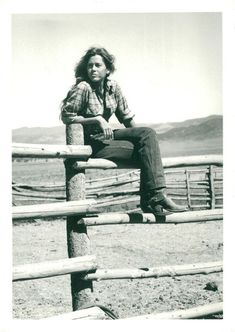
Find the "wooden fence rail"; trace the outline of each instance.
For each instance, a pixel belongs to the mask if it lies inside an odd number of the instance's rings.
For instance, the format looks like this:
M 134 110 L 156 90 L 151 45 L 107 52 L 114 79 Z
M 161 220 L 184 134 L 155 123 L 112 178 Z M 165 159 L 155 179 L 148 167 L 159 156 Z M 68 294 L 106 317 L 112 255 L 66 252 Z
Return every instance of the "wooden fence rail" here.
M 131 214 L 119 213 L 105 213 L 94 216 L 101 206 L 108 203 L 99 204 L 94 200 L 84 200 L 82 201 L 73 201 L 60 203 L 56 203 L 33 205 L 14 206 L 12 209 L 12 214 L 13 220 L 18 220 L 36 218 L 42 218 L 63 216 L 70 215 L 70 216 L 77 215 L 91 214 L 93 216 L 80 219 L 79 223 L 83 223 L 90 226 L 92 225 L 132 223 L 155 223 L 163 220 L 150 213 L 135 213 Z M 213 210 L 189 211 L 178 214 L 177 213 L 166 215 L 163 222 L 170 223 L 176 223 L 204 221 L 219 220 L 223 219 L 223 209 L 215 209 Z
M 77 158 L 86 159 L 91 155 L 92 151 L 91 146 L 79 145 L 70 146 L 68 145 L 60 145 L 38 144 L 15 143 L 14 143 L 12 145 L 12 157 L 15 158 Z
M 223 161 L 221 155 L 202 155 L 198 156 L 179 157 L 163 158 L 162 160 L 164 169 L 165 168 L 182 167 L 200 165 L 206 165 L 210 164 L 217 165 L 222 165 Z M 76 161 L 73 167 L 76 169 L 102 169 L 123 168 L 138 168 L 134 163 L 115 162 L 104 159 L 93 159 L 91 158 L 86 161 Z
M 71 145 L 56 145 L 36 144 L 16 143 L 12 143 L 12 157 L 15 158 L 75 158 L 86 159 L 92 154 L 92 150 L 90 146 L 81 144 Z M 206 165 L 210 164 L 217 165 L 223 165 L 222 155 L 201 155 L 199 156 L 194 156 L 163 158 L 163 164 L 164 168 L 181 167 L 196 165 Z M 104 159 L 91 159 L 93 158 L 83 161 L 78 161 L 74 163 L 73 167 L 76 169 L 100 168 L 104 169 L 111 168 L 124 167 L 128 166 L 131 168 L 138 168 L 133 166 L 133 164 L 123 164 L 115 163 L 111 161 Z
M 147 315 L 143 315 L 139 316 L 131 317 L 126 318 L 126 320 L 141 319 L 197 319 L 206 317 L 218 314 L 221 314 L 223 311 L 223 302 L 218 302 L 220 303 L 215 303 L 197 307 L 188 309 L 173 311 L 161 313 L 155 313 Z
M 85 256 L 66 259 L 62 259 L 55 261 L 50 261 L 32 264 L 26 264 L 15 266 L 13 268 L 13 281 L 27 280 L 45 278 L 62 275 L 74 273 L 79 273 L 83 272 L 87 273 L 89 271 L 96 270 L 97 264 L 96 258 L 93 254 L 89 256 Z
M 183 276 L 187 275 L 206 274 L 222 272 L 223 270 L 223 266 L 222 261 L 215 262 L 197 263 L 184 265 L 166 266 L 137 268 L 113 269 L 98 269 L 98 263 L 95 256 L 91 255 L 92 256 L 85 256 L 38 263 L 18 265 L 13 267 L 13 276 L 12 280 L 15 281 L 37 279 L 52 277 L 62 275 L 74 273 L 85 273 L 85 276 L 80 279 L 94 281 L 118 279 L 134 279 L 153 278 Z
M 166 266 L 162 266 L 149 268 L 115 269 L 99 269 L 93 273 L 89 273 L 82 278 L 85 280 L 99 281 L 101 280 L 124 279 L 154 278 L 183 276 L 187 275 L 206 274 L 222 272 L 223 268 L 222 261 L 217 262 L 197 263 L 184 265 Z
M 43 319 L 43 320 L 50 321 L 50 320 L 54 321 L 59 319 L 60 320 L 104 320 L 108 318 L 108 317 L 105 313 L 100 307 L 96 306 L 93 307 L 84 309 L 82 309 L 55 316 L 48 317 Z
M 87 213 L 96 213 L 98 209 L 95 209 L 95 200 L 82 200 L 78 201 L 74 201 L 57 203 L 41 204 L 36 205 L 32 205 L 12 206 L 12 214 L 13 220 L 27 219 L 34 218 L 38 218 L 55 217 L 69 215 L 83 215 Z
M 173 311 L 157 313 L 158 312 L 147 315 L 135 316 L 122 319 L 123 320 L 130 320 L 155 319 L 153 320 L 160 319 L 198 319 L 216 315 L 223 313 L 223 301 L 218 303 L 214 303 L 196 307 L 188 309 L 184 309 Z M 108 316 L 105 313 L 100 307 L 95 306 L 93 307 L 63 314 L 46 318 L 43 320 L 81 320 L 102 320 L 107 319 Z
M 223 219 L 223 209 L 215 209 L 213 210 L 207 210 L 189 211 L 180 213 L 176 213 L 168 215 L 164 218 L 156 216 L 150 213 L 129 213 L 131 214 L 123 213 L 108 213 L 100 214 L 97 216 L 85 217 L 80 220 L 81 223 L 85 223 L 88 226 L 119 224 L 134 224 L 132 223 L 140 224 L 155 223 L 174 224 L 184 223 L 199 222 L 203 222 L 219 220 Z

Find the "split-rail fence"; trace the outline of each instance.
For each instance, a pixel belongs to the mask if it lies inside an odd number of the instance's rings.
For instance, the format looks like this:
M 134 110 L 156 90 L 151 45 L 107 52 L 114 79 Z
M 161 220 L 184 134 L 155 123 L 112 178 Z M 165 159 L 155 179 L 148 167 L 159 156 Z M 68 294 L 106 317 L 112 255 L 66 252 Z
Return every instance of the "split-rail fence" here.
M 114 177 L 107 178 L 105 191 L 104 187 L 104 180 L 102 186 L 95 181 L 85 181 L 85 169 L 136 168 L 136 165 L 119 164 L 109 160 L 88 158 L 92 155 L 91 146 L 84 146 L 83 129 L 80 124 L 71 124 L 66 126 L 66 145 L 49 145 L 13 143 L 12 152 L 12 158 L 65 158 L 66 190 L 66 202 L 60 202 L 31 205 L 13 206 L 13 221 L 29 219 L 67 216 L 67 231 L 68 259 L 32 264 L 13 266 L 13 281 L 19 281 L 57 276 L 67 274 L 71 275 L 72 312 L 55 317 L 59 319 L 106 319 L 113 314 L 99 306 L 87 307 L 92 301 L 92 293 L 93 281 L 98 280 L 172 277 L 182 275 L 205 274 L 223 272 L 223 267 L 221 261 L 183 265 L 165 266 L 142 269 L 99 269 L 96 257 L 90 253 L 90 243 L 87 231 L 88 226 L 115 224 L 141 223 L 145 224 L 154 223 L 173 223 L 204 222 L 223 219 L 222 200 L 222 167 L 223 163 L 222 156 L 218 155 L 197 156 L 170 158 L 163 159 L 163 166 L 169 177 L 168 189 L 174 190 L 171 195 L 180 201 L 183 195 L 191 211 L 159 217 L 149 214 L 132 212 L 118 213 L 105 213 L 107 207 L 110 203 L 110 197 L 99 200 L 98 197 L 108 195 L 110 191 L 113 201 L 117 200 L 117 195 L 122 194 L 119 204 L 122 200 L 124 195 L 138 195 L 138 181 L 135 177 L 139 175 L 138 171 L 128 173 L 131 179 L 126 178 L 120 183 L 124 185 L 134 183 L 133 187 L 128 189 L 118 188 L 119 178 L 113 187 Z M 149 319 L 201 318 L 223 312 L 223 303 L 219 302 L 185 310 L 132 317 L 128 319 L 142 318 Z M 170 170 L 179 168 L 178 173 L 186 177 L 179 183 L 174 183 L 175 173 Z M 202 193 L 204 204 L 195 205 L 192 201 L 193 194 L 198 202 L 203 199 L 198 192 Z M 26 185 L 13 184 L 13 190 L 18 189 L 19 194 Z M 202 175 L 196 181 L 194 175 L 201 171 L 200 167 L 204 167 Z M 44 192 L 54 188 L 43 188 Z M 180 196 L 180 188 L 184 191 Z M 129 201 L 133 201 L 133 197 L 129 197 Z M 191 171 L 187 167 L 192 167 Z M 43 189 L 39 187 L 35 190 Z

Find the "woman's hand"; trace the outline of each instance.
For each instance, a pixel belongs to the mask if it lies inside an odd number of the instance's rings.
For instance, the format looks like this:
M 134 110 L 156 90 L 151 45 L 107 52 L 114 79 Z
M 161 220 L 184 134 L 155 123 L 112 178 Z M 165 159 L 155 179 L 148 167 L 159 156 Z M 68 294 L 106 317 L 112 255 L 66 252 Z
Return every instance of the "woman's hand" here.
M 109 123 L 100 115 L 95 117 L 85 118 L 82 116 L 74 115 L 76 116 L 64 117 L 66 116 L 62 117 L 62 119 L 64 124 L 79 123 L 86 125 L 87 124 L 98 124 L 102 131 L 102 133 L 101 134 L 93 135 L 92 137 L 96 139 L 105 140 L 109 140 L 114 138 L 113 130 L 112 129 Z
M 102 134 L 95 135 L 92 137 L 99 139 L 104 139 L 109 140 L 114 138 L 113 130 L 112 129 L 109 123 L 101 116 L 97 116 L 96 119 L 98 120 L 98 124 L 100 127 L 102 131 Z

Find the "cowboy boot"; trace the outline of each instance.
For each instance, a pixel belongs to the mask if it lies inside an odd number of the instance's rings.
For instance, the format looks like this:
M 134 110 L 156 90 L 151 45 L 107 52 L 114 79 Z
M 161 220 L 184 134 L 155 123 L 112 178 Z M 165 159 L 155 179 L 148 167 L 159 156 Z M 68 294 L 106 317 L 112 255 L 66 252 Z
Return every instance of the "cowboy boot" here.
M 165 188 L 159 190 L 155 189 L 152 193 L 148 194 L 147 199 L 142 199 L 141 202 L 141 208 L 143 212 L 148 213 L 160 214 L 163 213 L 163 209 L 167 211 L 172 213 L 183 212 L 187 211 L 189 209 L 187 207 L 178 205 L 174 203 L 172 199 L 167 196 Z

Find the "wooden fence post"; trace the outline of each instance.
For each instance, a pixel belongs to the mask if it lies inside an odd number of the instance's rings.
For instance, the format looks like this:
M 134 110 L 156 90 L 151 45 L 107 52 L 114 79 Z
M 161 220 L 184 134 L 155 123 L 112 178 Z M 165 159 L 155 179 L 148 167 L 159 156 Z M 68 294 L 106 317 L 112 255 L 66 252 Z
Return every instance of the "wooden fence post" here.
M 188 207 L 191 209 L 192 206 L 191 203 L 190 186 L 190 179 L 189 179 L 190 177 L 188 169 L 185 170 L 186 182 L 186 195 L 188 203 Z
M 210 207 L 211 209 L 215 209 L 215 195 L 214 178 L 214 169 L 213 165 L 210 165 L 209 168 L 209 180 L 210 196 L 211 200 Z
M 87 233 L 87 227 L 83 224 L 78 224 L 78 221 L 84 216 L 67 216 L 67 236 L 68 254 L 70 258 L 80 256 L 90 255 L 90 242 Z M 85 198 L 85 170 L 74 170 L 73 165 L 76 159 L 73 158 L 65 160 L 66 184 L 66 195 L 67 201 L 81 200 Z M 92 302 L 92 281 L 85 281 L 81 279 L 81 274 L 71 274 L 71 283 L 72 303 L 73 311 L 77 310 L 84 305 Z M 84 141 L 83 128 L 81 124 L 70 124 L 66 126 L 66 143 L 69 145 L 83 145 Z

